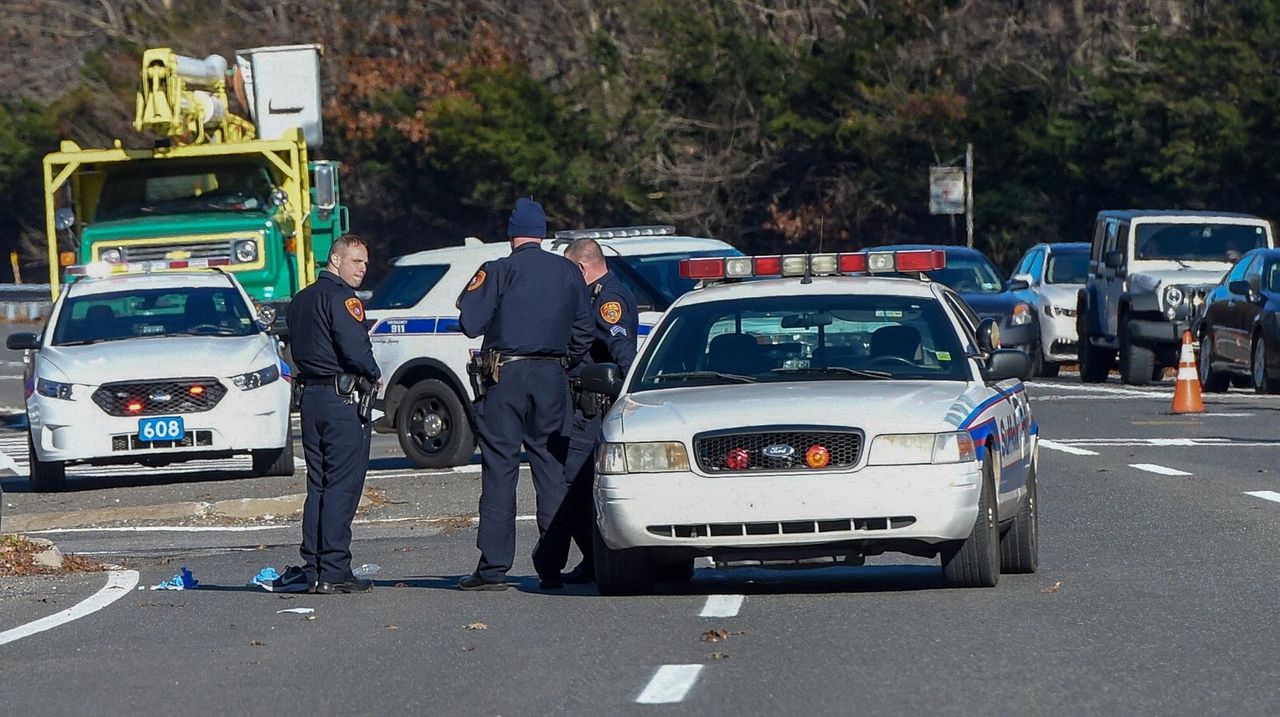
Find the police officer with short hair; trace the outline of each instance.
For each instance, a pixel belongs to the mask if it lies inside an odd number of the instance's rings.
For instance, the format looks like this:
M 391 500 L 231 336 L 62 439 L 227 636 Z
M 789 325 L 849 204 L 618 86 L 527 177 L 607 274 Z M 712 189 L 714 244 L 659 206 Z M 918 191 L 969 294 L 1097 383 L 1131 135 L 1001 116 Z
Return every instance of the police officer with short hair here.
M 588 416 L 581 399 L 574 408 L 570 445 L 565 470 L 567 493 L 562 507 L 545 539 L 549 561 L 554 561 L 557 569 L 565 567 L 571 537 L 583 556 L 583 561 L 563 578 L 563 582 L 577 584 L 594 583 L 593 542 L 594 513 L 591 493 L 595 475 L 594 456 L 599 439 L 604 410 L 593 407 Z M 566 248 L 564 256 L 578 265 L 592 298 L 593 339 L 588 353 L 570 375 L 576 377 L 587 364 L 615 363 L 625 376 L 637 355 L 638 313 L 633 293 L 609 268 L 599 244 L 591 239 L 577 239 Z
M 513 564 L 515 548 L 516 487 L 518 482 L 521 444 L 525 447 L 537 495 L 537 521 L 541 537 L 547 530 L 565 495 L 564 460 L 568 442 L 568 379 L 564 368 L 580 360 L 590 344 L 591 324 L 587 291 L 573 263 L 540 248 L 546 233 L 546 218 L 540 203 L 519 198 L 509 220 L 512 254 L 482 265 L 459 296 L 460 324 L 467 337 L 484 336 L 479 359 L 482 373 L 474 412 L 481 446 L 482 478 L 477 545 L 481 554 L 475 573 L 462 578 L 457 586 L 464 590 L 506 590 L 505 576 Z M 545 562 L 540 545 L 534 552 L 534 562 L 544 589 L 561 588 L 560 566 Z
M 363 239 L 350 235 L 336 239 L 330 250 L 327 269 L 291 300 L 287 317 L 291 349 L 301 393 L 300 402 L 302 438 L 307 470 L 307 491 L 303 512 L 303 535 L 300 552 L 304 564 L 300 576 L 286 572 L 281 581 L 306 580 L 311 592 L 322 594 L 364 592 L 373 588 L 372 581 L 356 578 L 351 571 L 351 526 L 363 489 L 369 458 L 371 422 L 360 413 L 359 394 L 372 391 L 381 376 L 364 322 L 364 309 L 353 289 L 362 283 L 368 263 L 368 251 Z

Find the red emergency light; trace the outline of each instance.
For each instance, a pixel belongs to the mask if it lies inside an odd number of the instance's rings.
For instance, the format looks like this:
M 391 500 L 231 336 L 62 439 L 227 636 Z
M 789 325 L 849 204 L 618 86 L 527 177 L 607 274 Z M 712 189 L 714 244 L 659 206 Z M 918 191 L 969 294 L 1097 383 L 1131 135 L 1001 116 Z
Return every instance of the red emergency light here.
M 213 268 L 232 265 L 230 257 L 219 257 L 203 259 L 154 261 L 127 263 L 114 263 L 102 261 L 89 264 L 66 266 L 65 275 L 72 276 L 102 277 L 119 274 L 134 274 L 164 271 Z
M 943 249 L 913 249 L 896 251 L 882 251 L 866 250 L 858 252 L 821 254 L 775 255 L 751 257 L 703 257 L 683 259 L 679 266 L 680 276 L 685 279 L 711 281 L 740 278 L 818 276 L 857 274 L 920 273 L 946 268 L 946 255 Z

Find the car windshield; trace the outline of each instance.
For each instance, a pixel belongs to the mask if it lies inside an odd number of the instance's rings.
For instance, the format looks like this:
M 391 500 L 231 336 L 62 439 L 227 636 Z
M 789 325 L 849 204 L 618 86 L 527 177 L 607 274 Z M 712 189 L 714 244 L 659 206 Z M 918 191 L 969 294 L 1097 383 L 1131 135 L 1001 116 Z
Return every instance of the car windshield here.
M 1004 283 L 994 266 L 985 257 L 969 254 L 955 255 L 948 253 L 944 269 L 927 272 L 928 276 L 935 281 L 939 282 L 960 293 L 1001 293 L 1004 289 Z
M 428 292 L 435 286 L 448 270 L 448 265 L 394 265 L 367 302 L 365 308 L 371 310 L 384 310 L 408 308 L 417 305 Z
M 1084 284 L 1087 279 L 1090 258 L 1088 253 L 1053 253 L 1049 258 L 1045 273 L 1045 283 L 1052 284 Z
M 815 295 L 743 298 L 687 305 L 673 309 L 647 343 L 630 390 L 638 391 L 694 385 L 792 381 L 921 379 L 938 380 L 969 380 L 965 353 L 953 324 L 935 299 L 868 295 Z
M 1135 246 L 1137 259 L 1196 260 L 1222 262 L 1233 262 L 1250 249 L 1267 246 L 1267 232 L 1262 226 L 1206 223 L 1202 224 L 1142 223 L 1135 226 Z
M 239 292 L 232 288 L 187 288 L 139 289 L 68 297 L 61 308 L 53 334 L 53 345 L 73 345 L 138 338 L 181 335 L 218 336 L 245 336 L 259 332 L 252 311 Z
M 679 273 L 679 262 L 686 258 L 699 257 L 738 256 L 742 253 L 735 249 L 720 249 L 703 251 L 610 257 L 612 261 L 620 261 L 636 274 L 650 292 L 663 299 L 662 305 L 667 306 L 677 298 L 694 288 L 698 281 L 682 278 Z
M 256 163 L 239 161 L 197 167 L 184 163 L 145 163 L 141 165 L 130 165 L 107 172 L 95 216 L 98 221 L 171 214 L 247 212 L 262 212 L 269 208 L 272 183 L 266 168 Z

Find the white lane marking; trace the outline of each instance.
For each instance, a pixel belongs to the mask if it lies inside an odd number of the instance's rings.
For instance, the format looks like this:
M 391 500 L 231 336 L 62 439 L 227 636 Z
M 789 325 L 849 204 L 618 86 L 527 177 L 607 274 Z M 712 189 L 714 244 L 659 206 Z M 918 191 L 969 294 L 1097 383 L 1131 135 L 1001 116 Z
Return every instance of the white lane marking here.
M 1157 446 L 1190 446 L 1197 445 L 1193 439 L 1181 438 L 1162 439 L 1160 438 L 1153 438 L 1149 439 L 1150 445 Z
M 1110 447 L 1157 446 L 1231 447 L 1280 447 L 1280 440 L 1252 440 L 1217 438 L 1192 438 L 1170 439 L 1148 438 L 1084 438 L 1082 439 L 1057 439 L 1057 443 L 1064 445 L 1077 446 Z
M 686 664 L 682 665 L 664 665 L 657 670 L 646 687 L 636 699 L 637 704 L 665 704 L 681 702 L 695 683 L 703 667 L 699 664 Z
M 130 592 L 139 581 L 139 572 L 132 570 L 111 571 L 106 585 L 95 594 L 68 609 L 0 633 L 0 646 L 31 635 L 51 629 L 93 613 L 109 605 Z
M 1248 491 L 1244 494 L 1275 502 L 1280 503 L 1280 492 L 1265 490 L 1260 491 Z
M 4 470 L 6 469 L 16 473 L 20 472 L 18 465 L 13 458 L 6 453 L 0 451 L 0 470 Z
M 699 617 L 736 617 L 744 601 L 744 595 L 709 595 Z
M 262 526 L 211 526 L 207 527 L 187 526 L 132 526 L 89 528 L 58 528 L 24 532 L 25 535 L 60 534 L 65 533 L 113 533 L 136 532 L 204 533 L 209 532 L 249 532 L 290 528 L 297 529 L 297 525 L 264 525 Z
M 1039 439 L 1038 444 L 1045 448 L 1074 455 L 1083 455 L 1087 456 L 1092 455 L 1097 456 L 1097 452 L 1071 446 L 1051 440 L 1043 439 Z
M 1193 474 L 1176 469 L 1154 464 L 1149 464 L 1142 463 L 1138 464 L 1128 464 L 1133 468 L 1151 473 L 1169 476 L 1189 476 Z

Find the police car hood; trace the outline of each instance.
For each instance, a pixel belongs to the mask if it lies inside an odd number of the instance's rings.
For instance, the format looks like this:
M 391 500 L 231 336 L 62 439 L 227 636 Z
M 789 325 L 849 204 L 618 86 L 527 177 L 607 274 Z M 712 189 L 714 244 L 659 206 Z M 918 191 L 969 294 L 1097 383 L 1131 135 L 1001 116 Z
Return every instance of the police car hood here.
M 869 436 L 883 433 L 956 431 L 955 425 L 969 413 L 960 402 L 969 384 L 959 381 L 854 380 L 779 382 L 689 387 L 645 391 L 624 396 L 609 414 L 603 431 L 606 441 L 666 441 L 686 439 L 704 431 L 763 426 L 836 426 L 861 428 Z
M 88 345 L 48 346 L 39 351 L 39 360 L 55 371 L 41 370 L 40 374 L 50 379 L 82 384 L 97 385 L 118 381 L 194 377 L 214 377 L 225 378 L 264 368 L 275 363 L 277 359 L 267 336 L 261 333 L 249 336 L 229 337 L 179 336 L 129 339 L 124 341 L 105 341 Z

